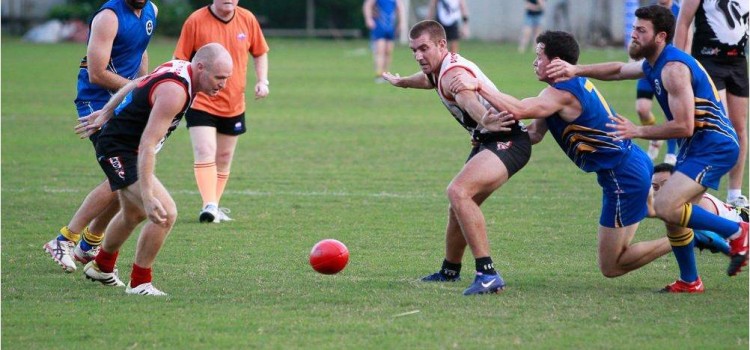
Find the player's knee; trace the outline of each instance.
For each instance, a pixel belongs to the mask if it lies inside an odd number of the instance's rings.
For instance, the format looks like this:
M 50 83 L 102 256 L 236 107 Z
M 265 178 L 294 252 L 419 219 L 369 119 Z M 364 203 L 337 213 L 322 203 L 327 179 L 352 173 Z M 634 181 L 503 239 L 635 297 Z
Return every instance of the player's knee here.
M 469 197 L 467 190 L 461 186 L 451 183 L 446 190 L 447 195 L 451 204 L 457 203 Z
M 664 221 L 673 222 L 670 220 L 673 216 L 677 208 L 671 199 L 667 198 L 663 196 L 657 196 L 654 200 L 654 208 L 656 216 Z
M 613 278 L 621 276 L 625 273 L 622 269 L 617 266 L 616 263 L 608 263 L 600 262 L 599 266 L 600 270 L 600 271 L 604 277 L 609 278 Z

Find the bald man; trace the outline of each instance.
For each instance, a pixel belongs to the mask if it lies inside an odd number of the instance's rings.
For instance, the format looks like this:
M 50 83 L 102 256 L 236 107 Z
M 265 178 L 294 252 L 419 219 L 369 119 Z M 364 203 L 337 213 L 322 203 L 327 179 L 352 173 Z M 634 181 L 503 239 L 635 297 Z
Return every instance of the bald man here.
M 115 265 L 120 248 L 139 224 L 148 218 L 142 229 L 138 240 L 130 281 L 125 291 L 129 294 L 162 296 L 167 294 L 152 286 L 152 266 L 160 249 L 173 226 L 177 216 L 176 206 L 171 196 L 154 174 L 155 156 L 171 132 L 175 130 L 195 95 L 199 92 L 214 96 L 224 87 L 233 70 L 232 58 L 224 47 L 214 42 L 200 48 L 191 62 L 179 60 L 169 61 L 156 68 L 151 74 L 128 84 L 118 91 L 102 109 L 81 120 L 76 132 L 85 137 L 102 127 L 96 146 L 97 159 L 109 181 L 112 192 L 117 192 L 121 210 L 112 220 L 106 230 L 104 240 L 96 257 L 84 267 L 85 278 L 110 286 L 126 286 L 119 278 Z

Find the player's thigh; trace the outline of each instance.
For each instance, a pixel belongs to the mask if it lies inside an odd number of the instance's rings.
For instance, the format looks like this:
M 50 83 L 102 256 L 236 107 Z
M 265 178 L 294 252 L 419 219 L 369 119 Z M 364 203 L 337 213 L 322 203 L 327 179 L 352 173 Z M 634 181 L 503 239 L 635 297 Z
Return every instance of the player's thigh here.
M 706 191 L 706 187 L 695 181 L 691 178 L 681 172 L 675 171 L 655 195 L 654 201 L 654 205 L 658 212 L 659 208 L 672 209 L 685 203 L 692 202 Z
M 508 169 L 502 161 L 494 154 L 488 150 L 483 150 L 478 153 L 467 162 L 451 183 L 451 187 L 456 186 L 474 195 L 480 193 L 489 194 L 507 181 L 509 177 Z

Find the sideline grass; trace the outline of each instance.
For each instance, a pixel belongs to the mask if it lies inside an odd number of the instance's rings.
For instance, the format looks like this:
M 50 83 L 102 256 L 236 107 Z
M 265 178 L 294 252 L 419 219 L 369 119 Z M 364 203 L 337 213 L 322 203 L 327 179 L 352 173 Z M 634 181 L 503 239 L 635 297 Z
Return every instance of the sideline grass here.
M 748 349 L 748 273 L 732 278 L 725 277 L 726 258 L 705 253 L 697 258 L 707 292 L 702 295 L 663 295 L 652 292 L 677 278 L 677 267 L 671 254 L 622 278 L 606 279 L 597 270 L 595 233 L 601 195 L 594 175 L 581 173 L 564 155 L 550 137 L 534 149 L 531 163 L 484 204 L 494 259 L 509 288 L 498 296 L 468 298 L 460 295 L 472 277 L 473 259 L 464 258 L 464 281 L 453 284 L 423 284 L 417 278 L 437 270 L 443 256 L 443 234 L 447 205 L 443 190 L 469 153 L 468 136 L 445 111 L 434 92 L 396 89 L 373 83 L 366 41 L 270 41 L 271 96 L 263 102 L 248 101 L 248 134 L 241 137 L 223 206 L 231 208 L 235 222 L 218 225 L 197 224 L 200 199 L 194 186 L 189 140 L 183 126 L 172 136 L 158 158 L 157 173 L 176 200 L 181 215 L 155 266 L 155 284 L 171 295 L 166 298 L 127 297 L 122 290 L 102 287 L 84 280 L 81 273 L 63 274 L 41 248 L 70 217 L 87 192 L 102 178 L 89 143 L 73 136 L 75 73 L 84 48 L 81 44 L 31 45 L 3 37 L 2 94 L 2 348 L 10 349 L 95 348 L 335 348 L 407 349 L 474 348 L 697 348 Z M 476 62 L 503 90 L 521 98 L 535 94 L 544 86 L 533 79 L 530 54 L 518 56 L 512 46 L 462 42 L 462 53 Z M 338 276 L 317 275 L 306 263 L 311 245 L 323 238 L 336 238 L 349 245 L 351 264 Z M 634 83 L 595 83 L 616 110 L 633 117 Z M 405 75 L 417 71 L 408 48 L 396 48 L 392 71 Z M 160 39 L 150 47 L 151 67 L 170 58 L 174 42 Z M 622 50 L 585 50 L 582 62 L 624 59 Z M 636 241 L 663 236 L 661 224 L 647 219 L 636 236 Z M 128 281 L 135 237 L 121 251 L 119 267 L 124 280 Z

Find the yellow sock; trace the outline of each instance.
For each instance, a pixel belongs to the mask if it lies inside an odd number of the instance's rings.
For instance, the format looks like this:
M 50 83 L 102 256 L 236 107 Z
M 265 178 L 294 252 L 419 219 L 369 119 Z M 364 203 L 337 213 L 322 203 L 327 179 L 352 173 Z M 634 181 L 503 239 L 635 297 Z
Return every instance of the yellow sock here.
M 83 232 L 83 237 L 82 237 L 85 242 L 92 246 L 96 246 L 100 245 L 103 239 L 104 233 L 99 233 L 97 234 L 90 231 L 88 227 L 86 227 Z
M 76 243 L 80 240 L 81 236 L 81 234 L 80 233 L 76 233 L 72 231 L 66 226 L 65 226 L 60 229 L 60 234 L 69 240 Z
M 643 126 L 653 125 L 656 123 L 655 116 L 652 114 L 654 113 L 649 113 L 649 119 L 641 122 Z
M 209 203 L 217 203 L 217 195 L 216 191 L 217 187 L 217 171 L 215 162 L 210 162 L 208 163 L 194 163 L 194 170 L 197 186 L 202 198 L 204 207 Z

